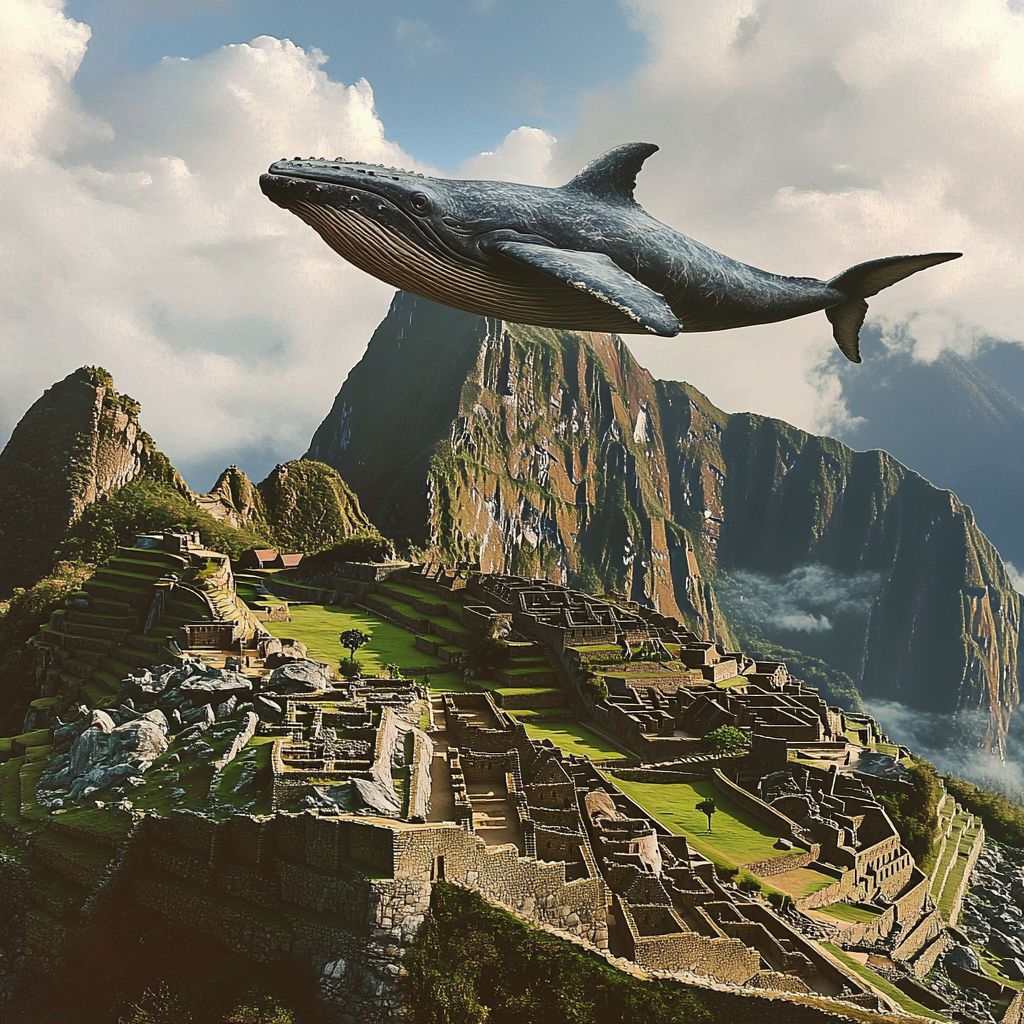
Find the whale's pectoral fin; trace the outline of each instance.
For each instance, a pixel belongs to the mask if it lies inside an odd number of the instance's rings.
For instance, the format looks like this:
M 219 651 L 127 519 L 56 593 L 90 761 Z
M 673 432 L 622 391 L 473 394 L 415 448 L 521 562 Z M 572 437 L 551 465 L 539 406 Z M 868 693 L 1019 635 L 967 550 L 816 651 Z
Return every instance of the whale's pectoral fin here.
M 863 299 L 856 299 L 832 306 L 824 310 L 833 327 L 833 336 L 843 354 L 852 362 L 858 363 L 862 361 L 859 348 L 859 331 L 864 321 L 868 308 L 868 303 Z
M 667 337 L 677 335 L 682 326 L 664 297 L 622 269 L 604 253 L 560 249 L 533 243 L 505 240 L 491 243 L 487 249 L 554 278 L 614 307 L 649 333 Z

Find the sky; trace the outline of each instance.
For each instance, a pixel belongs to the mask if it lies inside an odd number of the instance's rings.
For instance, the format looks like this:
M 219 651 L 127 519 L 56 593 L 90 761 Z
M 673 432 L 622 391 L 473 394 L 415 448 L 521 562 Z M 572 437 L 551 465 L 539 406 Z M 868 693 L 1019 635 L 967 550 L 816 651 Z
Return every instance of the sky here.
M 990 339 L 1020 341 L 1024 287 L 1024 14 L 1001 0 L 860 0 L 856 5 L 803 0 L 434 0 L 430 3 L 280 0 L 2 0 L 0 24 L 0 444 L 41 390 L 82 364 L 103 364 L 143 406 L 143 423 L 196 489 L 209 487 L 220 468 L 235 462 L 259 479 L 277 462 L 299 456 L 386 309 L 393 291 L 336 258 L 308 228 L 260 195 L 257 175 L 278 156 L 342 155 L 449 176 L 494 177 L 557 186 L 604 149 L 629 140 L 659 144 L 638 179 L 637 198 L 654 216 L 732 256 L 779 273 L 829 277 L 855 262 L 886 255 L 956 249 L 966 258 L 916 276 L 873 299 L 869 316 L 888 342 L 926 361 L 947 347 L 967 355 Z M 815 431 L 838 432 L 849 422 L 837 373 L 829 325 L 818 315 L 767 327 L 666 339 L 628 339 L 635 354 L 655 375 L 691 381 L 725 409 L 762 411 Z

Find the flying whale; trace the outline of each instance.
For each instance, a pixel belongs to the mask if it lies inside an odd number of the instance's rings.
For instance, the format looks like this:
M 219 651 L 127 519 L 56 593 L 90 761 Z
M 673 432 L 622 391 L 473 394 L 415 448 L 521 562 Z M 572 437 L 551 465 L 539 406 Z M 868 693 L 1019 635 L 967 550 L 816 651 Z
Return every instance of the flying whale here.
M 648 214 L 634 199 L 635 180 L 645 160 L 659 149 L 652 143 L 630 143 L 616 147 L 591 162 L 565 185 L 553 188 L 494 181 L 441 179 L 377 165 L 319 158 L 278 160 L 259 178 L 262 191 L 270 200 L 304 220 L 343 258 L 390 285 L 466 311 L 511 321 L 556 328 L 672 337 L 682 332 L 705 332 L 776 322 L 824 310 L 843 355 L 860 363 L 859 334 L 871 295 L 919 271 L 961 256 L 956 252 L 893 256 L 858 264 L 827 280 L 774 274 L 732 259 L 671 228 Z

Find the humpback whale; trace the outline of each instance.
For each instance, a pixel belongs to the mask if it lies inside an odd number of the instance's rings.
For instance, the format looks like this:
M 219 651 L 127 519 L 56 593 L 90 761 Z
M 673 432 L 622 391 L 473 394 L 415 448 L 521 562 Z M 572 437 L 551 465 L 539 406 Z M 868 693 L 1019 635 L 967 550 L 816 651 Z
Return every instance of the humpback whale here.
M 635 179 L 643 164 L 659 147 L 646 142 L 620 145 L 591 162 L 565 185 L 549 188 L 498 181 L 440 179 L 377 165 L 310 157 L 276 161 L 259 180 L 265 196 L 306 222 L 343 258 L 388 284 L 463 310 L 511 321 L 556 328 L 670 336 L 776 322 L 824 310 L 841 351 L 853 362 L 860 362 L 859 333 L 867 311 L 867 298 L 916 272 L 961 256 L 956 252 L 893 256 L 858 264 L 827 280 L 777 275 L 735 260 L 669 227 L 648 214 L 634 199 Z

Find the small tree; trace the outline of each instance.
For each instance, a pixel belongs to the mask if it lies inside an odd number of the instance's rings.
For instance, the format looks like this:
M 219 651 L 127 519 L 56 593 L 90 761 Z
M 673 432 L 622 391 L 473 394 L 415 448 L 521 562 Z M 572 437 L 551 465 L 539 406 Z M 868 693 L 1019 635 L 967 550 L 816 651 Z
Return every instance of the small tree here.
M 737 727 L 729 725 L 723 725 L 704 735 L 702 739 L 713 753 L 727 755 L 740 754 L 744 753 L 749 749 L 750 743 L 745 733 Z
M 707 833 L 712 833 L 712 816 L 717 810 L 715 802 L 712 797 L 707 797 L 696 805 L 696 809 L 707 817 L 708 823 Z
M 339 638 L 342 647 L 349 651 L 351 661 L 355 664 L 356 658 L 356 651 L 367 644 L 371 638 L 369 634 L 357 628 L 351 628 L 340 633 Z

